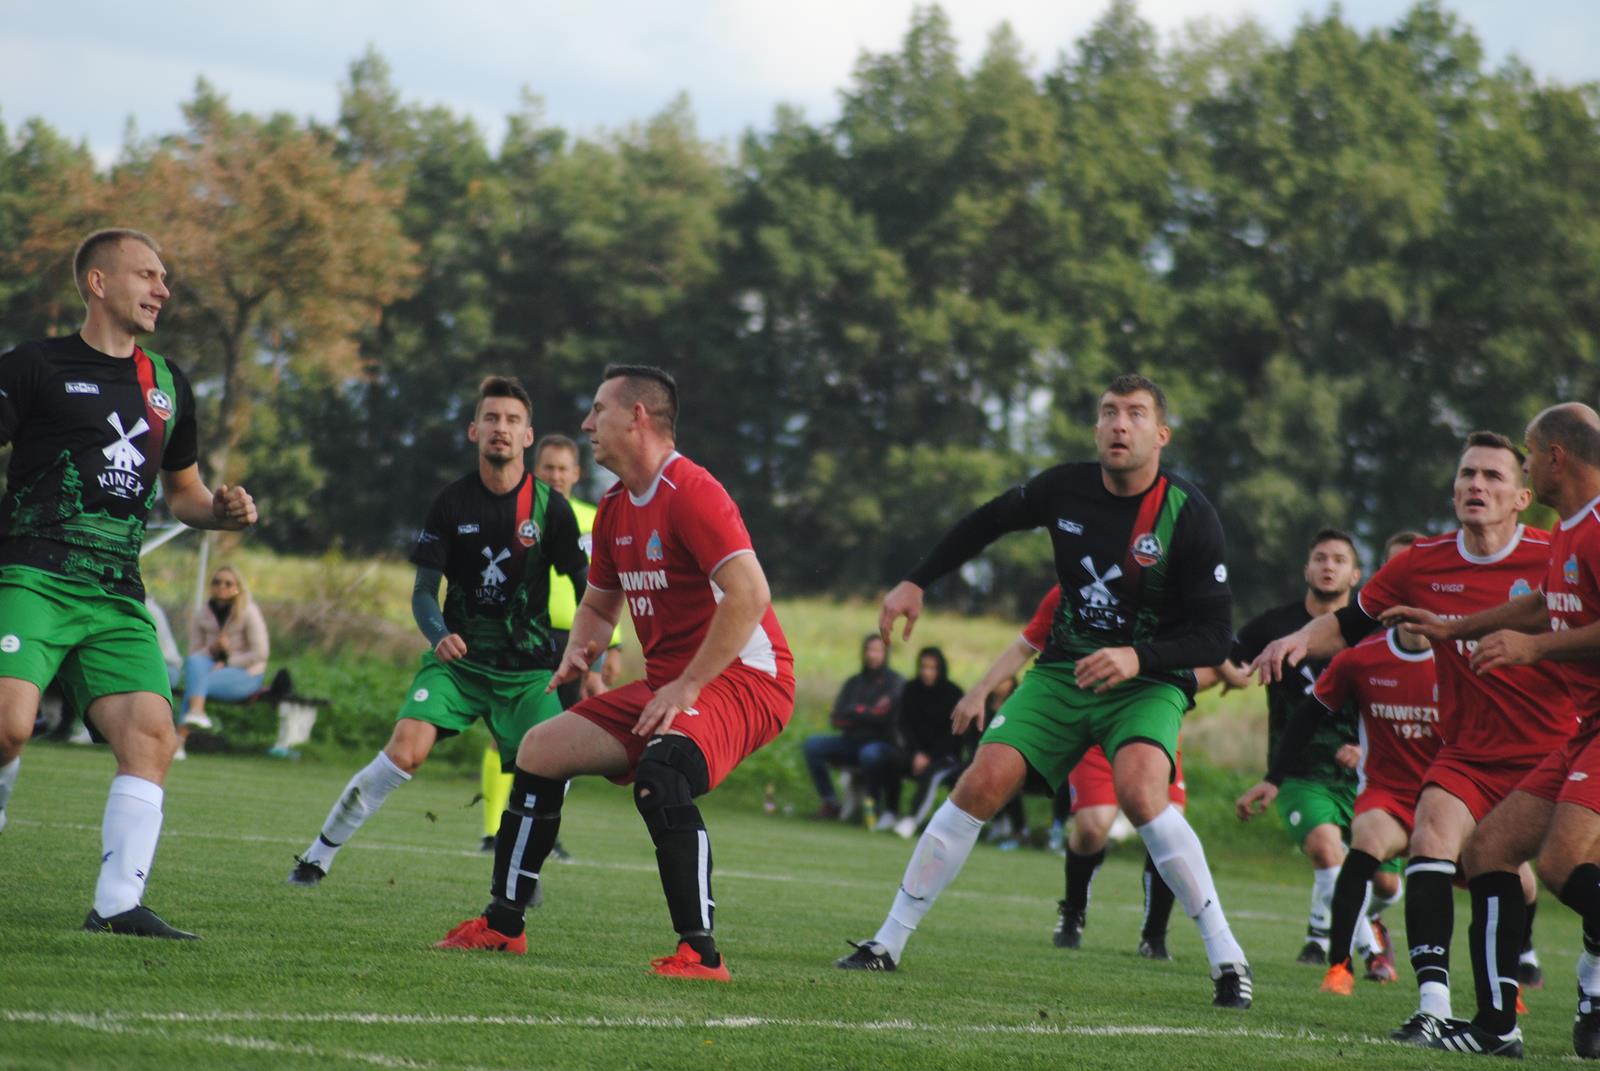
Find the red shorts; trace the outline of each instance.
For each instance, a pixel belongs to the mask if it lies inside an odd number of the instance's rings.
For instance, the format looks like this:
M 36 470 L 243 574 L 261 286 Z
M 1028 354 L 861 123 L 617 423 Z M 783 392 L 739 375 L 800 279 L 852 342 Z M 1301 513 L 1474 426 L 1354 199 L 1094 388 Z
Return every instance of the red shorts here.
M 777 737 L 787 724 L 794 707 L 794 680 L 789 674 L 776 678 L 738 664 L 712 680 L 702 691 L 691 711 L 683 711 L 672 722 L 668 732 L 682 734 L 695 742 L 705 758 L 709 773 L 709 787 L 715 787 L 746 757 Z M 583 700 L 569 710 L 606 730 L 628 750 L 629 773 L 611 780 L 621 785 L 633 781 L 632 770 L 650 739 L 632 734 L 638 717 L 655 693 L 643 680 Z
M 1117 806 L 1111 763 L 1100 746 L 1096 745 L 1087 751 L 1068 775 L 1071 803 L 1070 813 L 1075 814 L 1083 807 Z M 1181 751 L 1178 751 L 1175 765 L 1175 780 L 1169 785 L 1169 800 L 1180 806 L 1186 805 L 1186 789 L 1181 766 Z
M 1446 745 L 1439 750 L 1424 776 L 1423 787 L 1435 785 L 1459 799 L 1466 805 L 1476 821 L 1481 823 L 1488 813 L 1515 788 L 1536 764 L 1537 760 L 1511 763 L 1499 758 L 1484 758 Z
M 1551 753 L 1516 786 L 1518 790 L 1552 802 L 1575 804 L 1600 813 L 1600 718 L 1592 718 L 1562 748 Z
M 1369 783 L 1356 799 L 1352 813 L 1357 816 L 1369 811 L 1381 811 L 1395 818 L 1403 827 L 1408 837 L 1413 831 L 1415 823 L 1415 808 L 1418 794 L 1416 790 L 1400 791 L 1384 786 Z

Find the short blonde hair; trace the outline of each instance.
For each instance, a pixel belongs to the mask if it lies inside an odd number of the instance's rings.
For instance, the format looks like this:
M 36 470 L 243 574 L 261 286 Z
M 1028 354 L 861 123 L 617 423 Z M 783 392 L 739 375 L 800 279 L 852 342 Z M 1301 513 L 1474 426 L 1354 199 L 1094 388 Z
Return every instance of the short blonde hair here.
M 93 232 L 82 241 L 76 250 L 73 261 L 74 278 L 81 298 L 87 303 L 88 297 L 87 275 L 90 270 L 104 267 L 107 256 L 125 240 L 140 242 L 159 255 L 161 250 L 156 240 L 146 233 L 128 228 L 109 228 Z

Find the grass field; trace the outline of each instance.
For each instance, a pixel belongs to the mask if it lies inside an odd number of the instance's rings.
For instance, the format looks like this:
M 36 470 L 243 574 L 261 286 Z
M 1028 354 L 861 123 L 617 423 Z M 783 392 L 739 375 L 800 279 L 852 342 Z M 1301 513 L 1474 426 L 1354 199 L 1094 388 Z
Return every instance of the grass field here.
M 1136 957 L 1139 853 L 1125 849 L 1101 873 L 1082 951 L 1058 952 L 1049 941 L 1061 863 L 1047 853 L 977 850 L 965 872 L 928 917 L 899 974 L 862 976 L 831 969 L 847 938 L 870 935 L 889 902 L 910 846 L 856 829 L 765 816 L 747 804 L 707 803 L 716 854 L 719 934 L 735 977 L 733 986 L 656 979 L 645 966 L 673 944 L 647 837 L 625 791 L 593 780 L 573 789 L 563 836 L 579 861 L 547 867 L 547 903 L 531 916 L 529 956 L 436 952 L 430 943 L 484 903 L 490 862 L 473 850 L 479 828 L 471 781 L 431 770 L 397 793 L 343 854 L 320 890 L 290 889 L 282 881 L 350 771 L 335 765 L 199 756 L 175 768 L 168 787 L 166 826 L 147 900 L 174 923 L 203 933 L 205 941 L 179 944 L 87 935 L 77 929 L 89 906 L 110 757 L 102 750 L 43 745 L 28 749 L 0 855 L 0 1067 L 635 1068 L 1279 1068 L 1296 1066 L 1439 1067 L 1458 1059 L 1377 1041 L 1413 1009 L 1413 987 L 1361 985 L 1354 999 L 1318 994 L 1319 971 L 1296 965 L 1308 884 L 1302 864 L 1213 852 L 1221 894 L 1257 972 L 1257 1007 L 1246 1013 L 1216 1011 L 1194 927 L 1178 913 L 1172 935 L 1174 963 L 1152 964 Z M 1577 921 L 1548 897 L 1538 928 L 1550 989 L 1529 994 L 1528 1048 L 1535 1061 L 1568 1060 Z M 1456 1009 L 1470 1007 L 1463 899 L 1458 909 Z

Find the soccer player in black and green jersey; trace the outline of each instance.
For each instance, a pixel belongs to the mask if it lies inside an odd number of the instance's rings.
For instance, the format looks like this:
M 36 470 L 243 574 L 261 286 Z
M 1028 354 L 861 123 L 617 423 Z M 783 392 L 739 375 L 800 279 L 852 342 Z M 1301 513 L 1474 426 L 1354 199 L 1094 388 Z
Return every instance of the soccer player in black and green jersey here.
M 493 376 L 484 381 L 468 438 L 478 446 L 478 469 L 445 488 L 432 504 L 410 559 L 417 569 L 413 595 L 413 617 L 430 644 L 387 746 L 346 785 L 317 836 L 289 874 L 289 883 L 312 887 L 324 879 L 340 847 L 381 807 L 391 791 L 412 778 L 438 739 L 465 731 L 481 716 L 498 747 L 504 769 L 511 770 L 520 742 L 530 728 L 562 712 L 558 697 L 545 691 L 559 656 L 548 615 L 551 567 L 570 579 L 581 597 L 586 587 L 587 564 L 574 514 L 565 498 L 526 470 L 523 456 L 534 440 L 529 393 L 514 379 Z M 448 581 L 444 607 L 437 602 L 441 577 Z
M 239 530 L 257 521 L 256 506 L 242 487 L 207 489 L 200 479 L 193 393 L 181 370 L 136 344 L 137 336 L 152 332 L 169 293 L 156 241 L 134 230 L 95 231 L 82 242 L 73 261 L 76 283 L 88 310 L 84 327 L 73 336 L 23 344 L 0 360 L 0 445 L 13 445 L 0 513 L 0 829 L 44 688 L 58 676 L 69 700 L 108 741 L 118 761 L 103 817 L 101 866 L 87 931 L 191 939 L 140 904 L 163 821 L 164 780 L 177 746 L 166 666 L 144 598 L 138 562 L 147 516 L 160 487 L 172 515 L 192 527 Z
M 1170 439 L 1164 394 L 1150 379 L 1130 374 L 1117 377 L 1101 396 L 1095 434 L 1099 462 L 1057 465 L 965 516 L 884 600 L 879 627 L 886 640 L 897 618 L 905 616 L 907 638 L 921 611 L 924 587 L 973 558 L 1002 534 L 1041 527 L 1048 531 L 1063 595 L 1047 648 L 984 732 L 976 757 L 918 842 L 890 911 L 878 934 L 836 965 L 844 969 L 895 970 L 911 934 L 940 892 L 960 871 L 984 823 L 1036 773 L 1054 792 L 1090 746 L 1098 743 L 1111 758 L 1117 800 L 1140 834 L 1159 872 L 1201 931 L 1214 983 L 1214 1005 L 1248 1009 L 1253 985 L 1246 958 L 1227 925 L 1200 841 L 1168 796 L 1181 719 L 1191 704 L 1196 679 L 1189 667 L 1220 664 L 1231 642 L 1231 603 L 1221 526 L 1210 505 L 1188 482 L 1160 468 L 1161 451 Z

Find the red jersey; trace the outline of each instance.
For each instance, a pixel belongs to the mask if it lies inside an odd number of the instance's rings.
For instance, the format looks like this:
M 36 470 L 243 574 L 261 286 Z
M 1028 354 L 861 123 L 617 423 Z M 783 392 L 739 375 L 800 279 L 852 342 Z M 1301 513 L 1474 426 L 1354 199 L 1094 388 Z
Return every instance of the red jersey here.
M 703 643 L 723 591 L 709 578 L 730 558 L 755 552 L 741 515 L 722 485 L 702 467 L 674 452 L 643 496 L 635 497 L 619 481 L 601 497 L 594 522 L 588 584 L 604 591 L 623 591 L 644 656 L 647 682 L 655 690 L 680 677 Z M 773 609 L 769 607 L 732 664 L 743 665 L 777 679 L 792 677 L 793 660 Z
M 1338 654 L 1318 678 L 1313 694 L 1329 711 L 1337 711 L 1353 700 L 1359 710 L 1359 791 L 1366 791 L 1369 784 L 1405 798 L 1414 797 L 1441 742 L 1439 731 L 1439 695 L 1432 650 L 1408 651 L 1396 644 L 1393 630 L 1385 630 Z
M 1508 667 L 1480 677 L 1467 662 L 1477 641 L 1458 641 L 1434 646 L 1440 703 L 1448 745 L 1485 762 L 1532 763 L 1560 747 L 1576 727 L 1574 709 L 1555 663 Z M 1493 556 L 1481 557 L 1468 553 L 1460 531 L 1422 539 L 1386 563 L 1358 594 L 1360 608 L 1374 619 L 1392 606 L 1406 605 L 1422 608 L 1446 618 L 1462 618 L 1531 592 L 1547 571 L 1550 558 L 1550 533 L 1519 525 L 1507 546 Z
M 1600 498 L 1596 498 L 1572 517 L 1564 520 L 1552 534 L 1552 549 L 1544 589 L 1552 630 L 1576 629 L 1600 621 L 1600 578 L 1595 571 L 1600 568 Z M 1549 662 L 1564 679 L 1578 717 L 1585 718 L 1600 714 L 1600 663 L 1590 660 Z
M 1054 617 L 1060 602 L 1062 593 L 1059 584 L 1052 586 L 1040 602 L 1032 618 L 1021 634 L 1026 643 L 1037 651 L 1043 651 L 1048 643 Z

